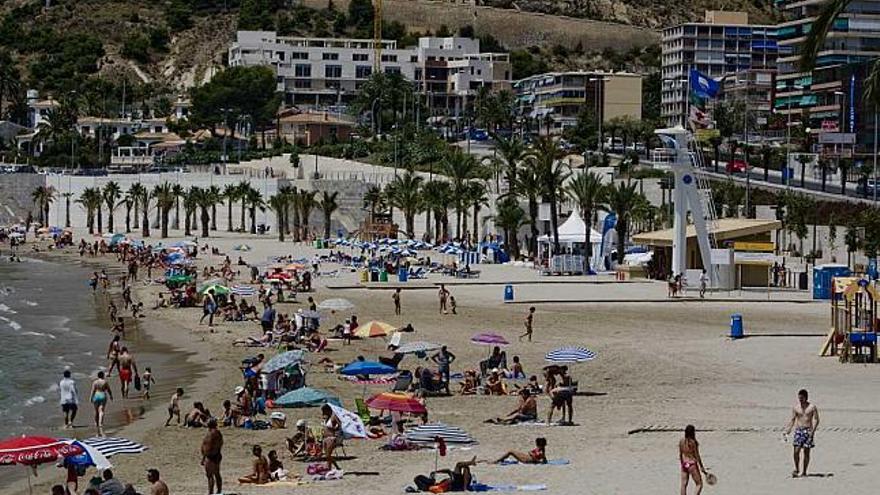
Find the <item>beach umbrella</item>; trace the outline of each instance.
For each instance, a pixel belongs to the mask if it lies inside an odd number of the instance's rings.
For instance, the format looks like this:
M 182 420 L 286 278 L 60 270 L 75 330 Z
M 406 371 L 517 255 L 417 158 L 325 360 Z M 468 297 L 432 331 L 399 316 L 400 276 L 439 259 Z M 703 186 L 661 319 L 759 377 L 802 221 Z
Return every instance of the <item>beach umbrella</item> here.
M 231 288 L 231 292 L 236 295 L 243 297 L 248 297 L 256 295 L 257 289 L 250 286 L 236 285 Z
M 145 452 L 148 448 L 143 445 L 128 439 L 119 437 L 93 437 L 83 440 L 78 441 L 87 447 L 92 448 L 104 456 L 108 458 L 118 454 L 137 454 Z
M 65 458 L 66 463 L 78 466 L 94 466 L 100 471 L 113 467 L 107 457 L 95 448 L 84 443 L 84 441 L 74 440 L 70 440 L 71 444 L 83 448 L 83 453 Z
M 250 251 L 252 250 L 251 246 L 244 244 L 240 244 L 233 247 L 233 250 L 237 251 L 246 252 Z
M 354 361 L 343 368 L 340 372 L 341 374 L 349 376 L 362 375 L 385 375 L 397 373 L 396 369 L 385 364 L 373 361 Z
M 331 299 L 326 299 L 316 306 L 320 310 L 333 311 L 350 311 L 356 306 L 347 299 L 337 298 Z
M 356 384 L 365 385 L 389 385 L 397 382 L 397 377 L 393 376 L 383 376 L 374 378 L 364 379 L 360 378 L 356 376 L 344 376 L 342 378 L 349 382 Z
M 275 400 L 274 407 L 296 408 L 307 407 L 317 407 L 327 403 L 334 405 L 341 406 L 340 400 L 335 396 L 327 392 L 309 387 L 304 387 L 288 392 Z
M 201 294 L 205 294 L 209 291 L 213 289 L 216 296 L 217 295 L 222 295 L 229 294 L 231 290 L 227 287 L 219 284 L 213 284 L 205 286 L 199 293 Z
M 118 234 L 113 234 L 110 239 L 109 244 L 111 247 L 116 245 L 125 240 L 125 235 L 120 233 L 116 233 Z
M 171 243 L 170 246 L 173 247 L 182 248 L 197 247 L 196 243 L 192 241 L 176 241 L 178 242 Z
M 82 446 L 73 444 L 69 441 L 50 437 L 24 435 L 19 437 L 13 437 L 0 442 L 0 465 L 10 465 L 35 466 L 39 464 L 55 462 L 59 459 L 81 454 L 85 451 Z M 28 486 L 31 493 L 30 470 L 28 470 Z
M 178 274 L 166 278 L 166 283 L 187 283 L 193 280 L 193 276 Z
M 299 314 L 304 318 L 310 318 L 315 319 L 320 318 L 321 314 L 317 311 L 308 310 L 304 310 Z
M 404 354 L 419 353 L 425 353 L 438 350 L 443 346 L 439 344 L 421 341 L 405 343 L 398 348 L 393 352 Z
M 410 395 L 390 392 L 383 392 L 372 397 L 366 400 L 366 405 L 373 409 L 393 411 L 404 413 L 421 414 L 427 413 L 426 406 Z
M 262 368 L 262 371 L 266 373 L 272 373 L 283 369 L 291 365 L 301 362 L 304 356 L 304 352 L 301 350 L 292 350 L 274 356 L 265 363 Z
M 596 358 L 596 353 L 584 347 L 569 346 L 556 349 L 548 353 L 545 358 L 547 362 L 555 364 L 571 364 L 590 361 Z
M 465 445 L 477 444 L 476 440 L 460 428 L 440 423 L 431 423 L 417 426 L 408 430 L 404 436 L 406 440 L 416 443 L 434 443 L 439 436 L 446 444 Z
M 392 333 L 396 329 L 391 324 L 373 320 L 359 325 L 354 331 L 354 335 L 361 338 L 379 337 L 383 337 Z
M 481 345 L 496 346 L 504 346 L 509 345 L 509 342 L 501 335 L 490 332 L 486 332 L 484 333 L 479 333 L 475 335 L 471 338 L 471 342 L 475 344 Z
M 222 285 L 224 281 L 219 278 L 212 278 L 214 279 L 209 279 L 203 282 L 197 286 L 197 290 L 200 294 L 212 286 L 217 285 Z

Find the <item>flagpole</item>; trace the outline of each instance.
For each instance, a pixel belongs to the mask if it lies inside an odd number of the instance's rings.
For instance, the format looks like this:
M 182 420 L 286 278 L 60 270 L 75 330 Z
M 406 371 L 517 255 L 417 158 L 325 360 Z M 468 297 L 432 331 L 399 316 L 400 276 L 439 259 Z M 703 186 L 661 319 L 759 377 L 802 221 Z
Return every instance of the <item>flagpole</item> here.
M 691 73 L 693 69 L 691 65 L 688 65 L 688 70 L 686 79 L 687 81 L 685 97 L 685 113 L 684 118 L 682 124 L 683 128 L 688 129 L 688 122 L 690 115 L 690 104 L 691 82 Z

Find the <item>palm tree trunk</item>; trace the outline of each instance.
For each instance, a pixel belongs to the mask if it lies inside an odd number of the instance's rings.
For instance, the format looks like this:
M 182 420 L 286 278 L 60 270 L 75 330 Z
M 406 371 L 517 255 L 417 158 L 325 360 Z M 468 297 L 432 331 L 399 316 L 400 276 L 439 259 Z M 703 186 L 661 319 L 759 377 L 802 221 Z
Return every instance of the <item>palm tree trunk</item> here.
M 141 228 L 142 226 L 142 237 L 150 237 L 149 220 L 149 198 L 143 198 L 142 211 Z
M 425 232 L 427 237 L 430 238 L 431 236 L 432 227 L 431 218 L 431 211 L 429 207 L 425 212 Z
M 140 198 L 135 196 L 134 199 L 133 227 L 135 229 L 140 229 Z
M 201 225 L 202 229 L 202 234 L 201 232 L 202 237 L 207 238 L 209 237 L 210 229 L 210 219 L 208 209 L 205 205 L 200 208 Z
M 102 211 L 100 206 L 98 206 L 98 208 L 96 212 L 97 222 L 97 230 L 99 234 L 103 233 L 103 220 Z
M 65 214 L 65 227 L 69 228 L 71 227 L 70 212 L 70 195 L 65 198 L 66 205 Z
M 555 194 L 551 194 L 550 203 L 550 212 L 551 228 L 553 236 L 554 253 L 560 253 L 560 248 L 558 232 L 558 219 L 557 200 Z
M 479 233 L 478 216 L 480 207 L 478 203 L 475 203 L 473 207 L 473 235 L 474 243 L 478 245 L 480 238 Z
M 281 211 L 276 211 L 276 222 L 278 226 L 277 230 L 278 232 L 278 240 L 283 243 L 285 239 L 285 231 L 286 229 L 284 225 L 284 214 L 283 210 Z
M 294 242 L 301 242 L 301 220 L 300 211 L 297 205 L 294 205 L 293 210 L 293 232 Z
M 162 211 L 161 228 L 161 236 L 163 239 L 168 237 L 169 217 L 169 211 L 163 207 Z
M 329 239 L 331 235 L 331 218 L 332 212 L 325 212 L 324 217 L 324 238 Z
M 246 209 L 247 205 L 245 200 L 243 199 L 242 198 L 241 204 L 240 229 L 242 233 L 246 232 Z
M 529 255 L 533 258 L 537 256 L 537 247 L 538 229 L 537 225 L 538 219 L 538 205 L 536 199 L 529 199 L 529 206 L 530 228 L 529 251 Z
M 87 225 L 89 234 L 94 234 L 94 213 L 93 209 L 89 208 L 87 210 Z
M 587 205 L 581 205 L 581 209 L 583 213 L 583 220 L 585 224 L 585 236 L 584 253 L 587 272 L 591 266 L 592 250 L 591 239 L 591 231 L 592 209 L 584 207 Z
M 256 207 L 252 206 L 250 208 L 250 233 L 252 234 L 256 234 Z
M 617 238 L 617 260 L 618 264 L 622 264 L 624 262 L 625 252 L 625 246 L 628 228 L 628 221 L 619 217 L 617 225 L 618 225 Z
M 216 204 L 212 204 L 211 209 L 211 230 L 217 231 L 217 224 L 216 219 L 217 215 Z
M 191 235 L 191 213 L 189 209 L 185 207 L 184 229 L 184 233 L 187 237 Z
M 232 200 L 230 197 L 228 200 L 227 198 L 227 229 L 228 233 L 233 231 L 232 220 L 233 211 Z
M 112 233 L 113 231 L 114 233 L 114 210 L 111 205 L 108 205 L 108 231 Z
M 179 197 L 175 197 L 175 203 L 174 207 L 175 209 L 175 213 L 173 225 L 173 229 L 175 230 L 179 230 L 180 228 L 180 220 L 179 216 L 180 212 L 180 202 Z

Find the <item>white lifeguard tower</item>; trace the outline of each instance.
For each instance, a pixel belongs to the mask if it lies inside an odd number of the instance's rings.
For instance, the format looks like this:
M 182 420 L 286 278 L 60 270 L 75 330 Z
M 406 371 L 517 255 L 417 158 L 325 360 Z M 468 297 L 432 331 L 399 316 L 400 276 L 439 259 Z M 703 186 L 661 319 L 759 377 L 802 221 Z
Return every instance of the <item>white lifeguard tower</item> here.
M 702 155 L 700 150 L 689 131 L 680 126 L 654 130 L 663 143 L 663 148 L 654 151 L 653 161 L 657 168 L 670 170 L 674 175 L 673 195 L 674 217 L 672 247 L 672 274 L 685 274 L 687 267 L 687 239 L 688 213 L 691 214 L 703 266 L 709 275 L 710 287 L 718 287 L 718 269 L 712 262 L 712 250 L 717 247 L 713 235 L 716 229 L 716 220 L 711 189 L 708 182 L 702 172 Z

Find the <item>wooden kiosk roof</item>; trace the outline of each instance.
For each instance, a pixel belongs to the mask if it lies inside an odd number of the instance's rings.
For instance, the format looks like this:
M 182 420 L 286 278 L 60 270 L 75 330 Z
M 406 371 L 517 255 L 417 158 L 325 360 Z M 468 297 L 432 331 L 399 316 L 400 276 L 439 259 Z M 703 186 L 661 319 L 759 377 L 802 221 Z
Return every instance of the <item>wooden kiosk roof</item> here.
M 758 234 L 772 232 L 783 227 L 781 221 L 772 220 L 735 218 L 717 219 L 714 234 L 717 241 L 733 240 Z M 672 246 L 673 228 L 637 234 L 632 237 L 632 243 L 637 244 L 668 247 Z M 686 233 L 688 239 L 696 238 L 696 231 L 694 225 L 688 225 Z

